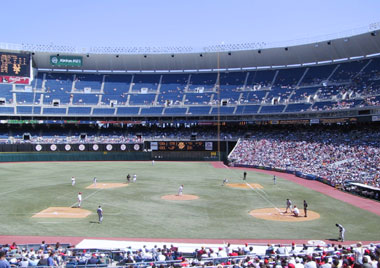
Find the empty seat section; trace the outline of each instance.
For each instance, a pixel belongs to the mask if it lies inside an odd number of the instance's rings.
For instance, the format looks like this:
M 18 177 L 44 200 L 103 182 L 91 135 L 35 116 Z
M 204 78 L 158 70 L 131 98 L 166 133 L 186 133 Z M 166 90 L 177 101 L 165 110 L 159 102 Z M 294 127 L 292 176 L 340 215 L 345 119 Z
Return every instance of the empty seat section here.
M 69 107 L 68 114 L 71 115 L 90 115 L 91 113 L 91 107 Z
M 329 80 L 330 81 L 339 83 L 352 81 L 350 80 L 355 77 L 368 62 L 368 60 L 363 60 L 359 61 L 356 61 L 344 63 L 341 63 L 338 68 L 334 73 Z
M 280 113 L 284 110 L 285 106 L 286 105 L 270 105 L 266 106 L 262 106 L 261 111 L 260 109 L 260 114 L 276 113 Z
M 0 114 L 14 114 L 14 107 L 0 107 Z
M 253 88 L 259 89 L 260 87 L 264 87 L 266 88 L 270 87 L 274 78 L 276 71 L 272 70 L 268 70 L 264 71 L 255 71 L 249 72 L 249 75 L 247 80 L 246 89 L 255 89 Z
M 34 89 L 42 89 L 43 82 L 43 78 L 44 74 L 43 72 L 39 72 L 32 82 L 31 84 Z
M 185 104 L 210 104 L 211 98 L 213 94 L 209 93 L 187 93 L 185 97 Z
M 221 106 L 219 110 L 220 115 L 221 114 L 225 114 L 228 115 L 228 114 L 232 115 L 234 111 L 235 107 L 229 107 Z M 211 111 L 211 114 L 216 115 L 214 114 L 218 114 L 218 107 L 213 107 Z
M 91 91 L 94 92 L 100 92 L 103 79 L 103 75 L 97 74 L 77 74 L 76 77 L 75 83 L 75 87 L 76 91 L 84 91 L 85 88 L 91 88 Z
M 229 103 L 231 104 L 235 104 L 238 103 L 241 92 L 227 91 L 221 91 L 220 94 L 220 100 L 225 100 Z M 213 96 L 217 98 L 217 94 L 216 94 Z
M 120 107 L 118 108 L 117 109 L 117 113 L 115 114 L 120 115 L 138 115 L 140 108 L 141 107 Z
M 12 89 L 12 85 L 8 84 L 0 84 L 0 98 L 2 98 L 8 103 L 12 103 L 13 101 L 13 96 L 11 91 Z
M 157 91 L 160 80 L 161 75 L 157 74 L 135 74 L 133 80 L 132 92 L 155 92 Z
M 106 104 L 110 104 L 110 101 L 117 101 L 117 104 L 125 104 L 127 100 L 127 96 L 130 88 L 131 78 L 132 80 L 132 75 L 126 75 L 116 74 L 114 75 L 105 75 L 104 91 L 104 95 L 102 97 L 102 103 Z
M 185 115 L 187 110 L 187 108 L 180 108 L 174 107 L 176 108 L 167 108 L 164 110 L 164 114 L 166 115 L 170 114 L 181 115 Z
M 210 112 L 211 107 L 209 106 L 190 106 L 188 112 L 189 114 L 200 115 L 208 115 Z
M 98 104 L 99 100 L 99 95 L 97 94 L 93 94 L 87 93 L 89 94 L 83 93 L 85 94 L 73 94 L 73 99 L 72 103 L 76 105 L 81 104 L 91 104 L 95 105 Z
M 262 90 L 260 91 L 255 91 L 243 92 L 242 98 L 240 99 L 240 103 L 259 103 L 263 102 L 264 99 L 268 92 L 268 90 Z
M 220 76 L 220 85 L 221 91 L 239 91 L 243 89 L 245 81 L 247 74 L 247 72 L 232 72 L 228 73 L 221 73 Z
M 317 85 L 328 78 L 336 67 L 337 65 L 335 64 L 333 65 L 326 65 L 320 66 L 310 67 L 302 80 L 301 85 L 307 86 L 312 85 Z
M 43 109 L 43 114 L 58 115 L 65 115 L 66 113 L 66 108 L 50 108 L 48 107 Z
M 273 85 L 273 86 L 282 87 L 295 87 L 299 81 L 306 70 L 306 68 L 293 68 L 291 69 L 280 69 L 276 77 L 276 79 Z
M 235 114 L 256 114 L 258 111 L 260 107 L 260 105 L 242 105 L 238 106 L 235 112 Z
M 17 92 L 16 95 L 16 99 L 18 104 L 39 104 L 41 99 L 41 93 L 25 92 Z
M 214 88 L 216 83 L 217 75 L 216 73 L 203 73 L 201 74 L 192 74 L 191 76 L 189 85 L 188 90 L 191 91 L 198 92 L 209 91 L 213 91 Z
M 310 108 L 312 104 L 308 103 L 297 103 L 293 104 L 288 104 L 288 105 L 285 110 L 285 112 L 302 112 L 306 111 Z
M 53 73 L 47 73 L 46 75 L 45 90 L 43 102 L 45 104 L 50 104 L 54 100 L 59 100 L 61 104 L 68 104 L 70 101 L 70 93 L 72 88 L 73 82 L 73 74 Z
M 156 95 L 157 94 L 130 94 L 129 104 L 132 105 L 152 105 L 154 102 Z
M 163 75 L 162 81 L 160 89 L 160 93 L 158 97 L 158 103 L 163 104 L 179 104 L 182 102 L 183 98 L 183 93 L 187 85 L 188 81 L 189 75 L 175 74 L 171 75 Z
M 113 108 L 94 108 L 93 111 L 93 115 L 114 115 L 115 111 L 115 109 Z
M 158 115 L 162 114 L 164 108 L 162 107 L 149 107 L 147 108 L 141 108 L 140 115 Z
M 16 109 L 16 113 L 19 114 L 40 114 L 41 112 L 41 107 L 37 106 L 39 107 L 33 106 L 35 107 L 31 106 L 17 106 Z

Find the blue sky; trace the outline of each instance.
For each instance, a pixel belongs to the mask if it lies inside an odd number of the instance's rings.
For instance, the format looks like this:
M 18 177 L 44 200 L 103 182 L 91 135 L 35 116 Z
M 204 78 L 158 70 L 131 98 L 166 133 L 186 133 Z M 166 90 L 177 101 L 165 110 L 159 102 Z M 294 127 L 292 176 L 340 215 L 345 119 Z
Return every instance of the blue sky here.
M 330 34 L 366 26 L 371 23 L 380 21 L 380 0 L 276 0 L 237 0 L 233 1 L 221 0 L 193 0 L 189 1 L 181 0 L 66 0 L 24 0 L 18 1 L 12 0 L 1 0 L 1 15 L 2 27 L 0 41 L 8 43 L 57 44 L 72 45 L 77 47 L 108 46 L 200 46 L 225 43 L 227 44 L 253 42 L 270 42 L 284 41 Z

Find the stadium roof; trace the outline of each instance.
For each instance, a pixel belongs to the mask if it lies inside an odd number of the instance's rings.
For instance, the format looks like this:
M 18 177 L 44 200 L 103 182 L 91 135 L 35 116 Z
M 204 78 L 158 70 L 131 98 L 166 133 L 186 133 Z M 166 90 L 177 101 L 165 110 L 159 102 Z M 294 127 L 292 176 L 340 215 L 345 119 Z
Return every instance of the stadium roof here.
M 288 46 L 284 43 L 277 46 L 268 48 L 268 44 L 254 44 L 224 45 L 205 47 L 195 53 L 191 47 L 131 48 L 94 48 L 80 52 L 75 48 L 63 46 L 49 46 L 0 44 L 0 48 L 7 50 L 31 52 L 33 56 L 34 67 L 44 70 L 52 70 L 49 57 L 55 55 L 83 56 L 83 65 L 79 68 L 66 68 L 61 70 L 108 72 L 187 72 L 227 70 L 231 71 L 257 69 L 294 67 L 345 61 L 380 55 L 380 25 L 375 24 L 364 33 L 339 38 Z

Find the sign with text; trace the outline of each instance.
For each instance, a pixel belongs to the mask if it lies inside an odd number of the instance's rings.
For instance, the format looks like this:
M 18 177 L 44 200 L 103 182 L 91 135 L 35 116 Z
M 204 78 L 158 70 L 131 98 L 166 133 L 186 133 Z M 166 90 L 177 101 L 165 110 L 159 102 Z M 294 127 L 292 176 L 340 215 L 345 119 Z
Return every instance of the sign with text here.
M 50 63 L 52 66 L 65 67 L 80 67 L 82 66 L 83 58 L 79 56 L 50 56 Z

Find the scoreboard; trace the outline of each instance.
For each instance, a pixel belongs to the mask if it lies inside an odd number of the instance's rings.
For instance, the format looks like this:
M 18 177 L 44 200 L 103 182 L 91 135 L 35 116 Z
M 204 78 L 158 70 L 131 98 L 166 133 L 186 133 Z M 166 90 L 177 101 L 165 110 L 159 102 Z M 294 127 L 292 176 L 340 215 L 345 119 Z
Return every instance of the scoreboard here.
M 159 141 L 157 142 L 151 142 L 151 148 L 152 150 L 163 151 L 209 151 L 214 150 L 213 142 L 201 141 Z
M 0 76 L 26 77 L 30 77 L 30 54 L 0 52 Z

